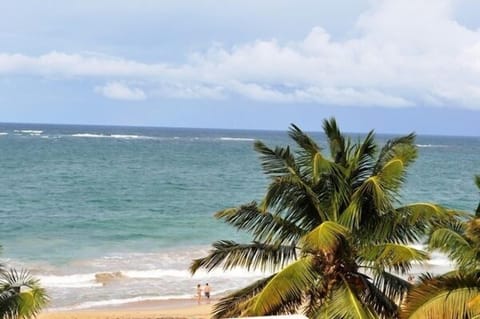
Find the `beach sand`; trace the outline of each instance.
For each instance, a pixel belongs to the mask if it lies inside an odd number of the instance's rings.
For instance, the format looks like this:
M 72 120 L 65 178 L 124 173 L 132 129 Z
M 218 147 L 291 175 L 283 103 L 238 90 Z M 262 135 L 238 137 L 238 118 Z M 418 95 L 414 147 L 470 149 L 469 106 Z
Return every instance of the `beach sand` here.
M 41 313 L 37 318 L 42 319 L 205 319 L 209 318 L 214 300 L 209 304 L 205 303 L 198 305 L 195 300 L 170 300 L 166 301 L 145 302 L 129 304 L 118 307 L 103 309 L 68 311 L 61 312 L 57 311 L 51 311 L 47 310 Z

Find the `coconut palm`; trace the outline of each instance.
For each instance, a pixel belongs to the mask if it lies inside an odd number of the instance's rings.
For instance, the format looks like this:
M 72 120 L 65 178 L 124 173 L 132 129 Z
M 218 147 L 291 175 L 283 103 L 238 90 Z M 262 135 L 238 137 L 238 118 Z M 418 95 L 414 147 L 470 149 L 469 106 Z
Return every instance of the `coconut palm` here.
M 218 267 L 228 270 L 238 267 L 268 271 L 272 274 L 221 299 L 214 307 L 213 318 L 302 312 L 310 318 L 395 318 L 398 314 L 398 306 L 411 285 L 399 276 L 408 272 L 413 261 L 422 262 L 428 258 L 427 253 L 406 245 L 419 240 L 432 225 L 442 223 L 444 219 L 454 214 L 434 204 L 422 203 L 399 206 L 399 191 L 404 181 L 406 170 L 416 157 L 415 135 L 411 134 L 390 140 L 379 151 L 374 141 L 374 131 L 369 132 L 364 139 L 355 143 L 341 132 L 334 119 L 324 121 L 323 126 L 329 148 L 329 155 L 311 138 L 293 124 L 288 134 L 297 146 L 296 152 L 287 147 L 270 148 L 257 140 L 255 150 L 259 153 L 264 173 L 271 179 L 263 200 L 218 212 L 216 217 L 252 235 L 253 241 L 247 245 L 228 240 L 216 242 L 207 256 L 193 261 L 191 268 L 193 274 L 201 267 L 209 271 Z
M 48 300 L 48 297 L 44 289 L 40 287 L 38 280 L 34 279 L 26 270 L 18 271 L 11 269 L 7 269 L 0 265 L 0 319 L 32 318 L 35 317 L 46 304 Z
M 422 277 L 418 285 L 414 287 L 408 295 L 402 317 L 409 318 L 480 318 L 480 203 L 473 216 L 469 220 L 453 222 L 433 231 L 429 238 L 429 247 L 445 253 L 449 258 L 457 263 L 458 268 L 453 271 L 437 276 L 427 274 Z M 475 179 L 476 185 L 480 190 L 480 175 L 476 175 Z

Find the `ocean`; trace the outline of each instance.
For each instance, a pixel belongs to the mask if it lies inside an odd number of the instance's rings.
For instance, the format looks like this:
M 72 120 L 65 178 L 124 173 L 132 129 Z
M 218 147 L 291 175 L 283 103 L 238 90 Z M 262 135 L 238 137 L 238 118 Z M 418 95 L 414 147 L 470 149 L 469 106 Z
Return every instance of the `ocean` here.
M 221 239 L 249 241 L 246 235 L 213 218 L 215 211 L 261 199 L 268 181 L 262 173 L 257 155 L 253 149 L 253 141 L 259 139 L 271 146 L 290 144 L 286 131 L 264 131 L 61 125 L 25 124 L 0 124 L 0 243 L 2 247 L 1 262 L 21 268 L 27 268 L 40 279 L 52 299 L 49 307 L 55 309 L 83 309 L 116 305 L 137 301 L 193 297 L 197 283 L 210 283 L 214 296 L 242 286 L 263 275 L 259 272 L 234 271 L 225 273 L 219 270 L 208 273 L 201 271 L 192 277 L 187 269 L 192 260 L 207 254 L 211 242 Z M 410 169 L 401 202 L 429 201 L 472 212 L 478 203 L 479 195 L 472 178 L 480 172 L 480 137 L 418 136 L 419 158 Z M 311 133 L 321 145 L 326 145 L 322 133 Z M 382 143 L 393 136 L 377 135 L 378 142 Z M 434 265 L 449 262 L 437 256 Z

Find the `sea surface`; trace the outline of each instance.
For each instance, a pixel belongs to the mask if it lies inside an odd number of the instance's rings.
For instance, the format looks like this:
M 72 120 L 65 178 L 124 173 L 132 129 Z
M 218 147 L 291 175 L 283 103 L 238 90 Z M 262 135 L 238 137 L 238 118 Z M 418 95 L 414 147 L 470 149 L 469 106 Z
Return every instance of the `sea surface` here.
M 52 298 L 50 309 L 81 309 L 116 305 L 135 301 L 193 297 L 197 283 L 210 283 L 214 296 L 242 286 L 261 276 L 260 272 L 249 273 L 240 269 L 229 272 L 215 271 L 208 273 L 201 271 L 192 277 L 187 269 L 193 259 L 207 254 L 211 242 L 221 239 L 248 241 L 248 237 L 212 217 L 216 211 L 261 199 L 268 181 L 262 173 L 257 155 L 253 149 L 253 141 L 259 139 L 272 146 L 290 143 L 286 132 L 164 128 L 22 124 L 0 124 L 0 243 L 3 247 L 0 260 L 16 267 L 27 267 L 40 279 Z M 402 194 L 402 202 L 430 201 L 468 211 L 474 211 L 480 197 L 473 183 L 473 176 L 480 173 L 480 137 L 418 136 L 419 158 L 409 171 L 408 179 Z M 311 133 L 321 145 L 326 146 L 322 133 Z M 392 136 L 377 135 L 380 144 Z M 431 263 L 441 264 L 447 262 L 439 257 Z

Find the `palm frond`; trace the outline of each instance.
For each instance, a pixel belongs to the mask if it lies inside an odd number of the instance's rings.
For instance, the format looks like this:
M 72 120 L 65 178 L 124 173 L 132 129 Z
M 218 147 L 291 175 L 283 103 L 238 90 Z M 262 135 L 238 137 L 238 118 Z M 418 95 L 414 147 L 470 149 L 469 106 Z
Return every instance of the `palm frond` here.
M 409 166 L 415 159 L 417 155 L 417 148 L 415 144 L 415 139 L 416 137 L 414 133 L 413 133 L 403 136 L 389 140 L 387 142 L 381 149 L 376 163 L 374 169 L 373 174 L 377 174 L 382 168 L 385 164 L 394 158 L 400 159 L 405 167 Z
M 396 212 L 402 216 L 408 217 L 408 223 L 414 224 L 419 221 L 424 223 L 427 222 L 431 225 L 436 226 L 443 225 L 450 222 L 455 221 L 456 217 L 461 216 L 465 216 L 462 212 L 450 210 L 446 209 L 442 206 L 430 203 L 414 203 L 407 205 L 403 206 L 396 209 Z
M 389 298 L 388 295 L 375 284 L 366 278 L 363 279 L 363 284 L 365 288 L 363 292 L 359 297 L 362 301 L 365 304 L 375 311 L 379 318 L 385 319 L 398 318 L 399 309 L 398 305 L 400 301 L 394 298 Z M 398 287 L 395 287 L 395 291 L 397 291 Z
M 299 227 L 293 222 L 288 221 L 278 214 L 274 215 L 268 212 L 262 211 L 260 210 L 255 202 L 253 202 L 236 208 L 232 208 L 217 212 L 215 215 L 216 218 L 221 219 L 239 230 L 245 230 L 253 234 L 255 241 L 263 241 L 266 243 L 283 243 L 287 241 L 292 243 L 297 241 L 306 231 Z
M 323 128 L 326 135 L 328 139 L 331 156 L 335 163 L 339 163 L 343 166 L 346 166 L 347 160 L 347 154 L 349 146 L 349 142 L 341 132 L 334 118 L 332 118 L 323 121 Z
M 406 280 L 398 276 L 386 271 L 377 269 L 373 271 L 373 284 L 380 289 L 385 296 L 391 300 L 396 301 L 397 305 L 401 303 L 412 285 Z
M 378 175 L 384 188 L 392 192 L 396 192 L 404 180 L 405 168 L 404 164 L 403 164 L 402 160 L 398 159 L 399 158 L 394 158 L 385 164 L 378 173 Z
M 271 279 L 259 293 L 250 300 L 245 313 L 249 315 L 261 315 L 270 314 L 280 306 L 293 300 L 301 300 L 304 293 L 315 279 L 312 266 L 312 257 L 303 257 L 280 271 L 274 276 Z
M 288 132 L 288 134 L 297 144 L 300 148 L 308 152 L 313 156 L 314 155 L 322 150 L 313 139 L 302 131 L 299 127 L 292 123 Z
M 224 270 L 228 270 L 237 267 L 242 267 L 248 270 L 259 269 L 263 271 L 268 270 L 273 270 L 281 268 L 296 258 L 296 246 L 291 246 L 269 245 L 264 243 L 254 242 L 250 244 L 240 244 L 233 241 L 224 240 L 213 243 L 213 248 L 206 257 L 195 259 L 190 266 L 191 273 L 194 274 L 199 268 L 203 268 L 209 271 L 221 265 Z
M 297 158 L 297 162 L 303 174 L 312 177 L 312 166 L 311 164 L 313 159 L 316 154 L 321 153 L 322 148 L 309 136 L 303 132 L 300 128 L 293 124 L 291 124 L 288 134 L 296 143 L 299 146 L 299 150 L 295 152 L 298 154 Z
M 473 218 L 466 223 L 465 236 L 472 242 L 474 246 L 478 247 L 477 251 L 478 249 L 480 252 L 480 217 L 475 217 L 477 218 Z
M 279 147 L 275 147 L 275 149 L 271 149 L 264 144 L 263 142 L 259 141 L 254 141 L 254 148 L 260 155 L 261 164 L 265 173 L 273 178 L 289 174 L 294 172 L 297 176 L 299 172 L 295 162 L 295 159 L 288 146 L 285 148 Z
M 362 184 L 352 195 L 349 205 L 341 214 L 339 218 L 339 222 L 344 225 L 353 230 L 358 228 L 365 223 L 368 223 L 368 219 L 375 219 L 375 224 L 378 219 L 378 216 L 392 210 L 391 201 L 388 194 L 382 184 L 378 176 L 371 176 L 365 180 Z
M 221 298 L 213 307 L 212 314 L 212 319 L 218 319 L 234 317 L 238 317 L 243 312 L 244 308 L 244 303 L 257 294 L 258 294 L 273 277 L 275 275 L 272 275 L 265 278 L 258 280 L 253 283 L 226 296 Z
M 317 195 L 312 188 L 298 177 L 293 175 L 275 178 L 269 185 L 266 193 L 261 205 L 261 211 L 271 210 L 279 212 L 284 212 L 285 219 L 296 224 L 304 229 L 308 230 L 317 225 L 323 220 L 328 219 L 328 216 Z
M 273 151 L 260 141 L 256 141 L 254 146 L 256 151 L 260 152 L 261 163 L 265 173 L 277 181 L 280 179 L 287 182 L 291 185 L 296 185 L 297 189 L 302 189 L 303 194 L 311 201 L 311 205 L 316 209 L 318 215 L 324 220 L 328 218 L 323 210 L 315 192 L 313 190 L 309 182 L 305 180 L 305 176 L 302 175 L 293 155 L 290 151 L 289 147 L 283 148 L 276 147 Z M 271 203 L 270 199 L 274 199 L 279 197 L 268 197 L 267 195 L 262 204 L 264 210 L 278 202 L 278 200 Z M 276 195 L 281 194 L 278 192 L 273 193 Z M 273 195 L 270 191 L 268 194 Z
M 392 242 L 405 244 L 418 242 L 424 237 L 429 229 L 439 227 L 454 222 L 456 217 L 460 215 L 458 212 L 447 210 L 440 206 L 429 203 L 417 203 L 397 208 L 381 217 L 370 216 L 369 220 L 361 225 L 361 230 L 364 230 L 359 235 L 368 241 L 379 242 L 383 238 L 389 238 Z
M 441 228 L 436 230 L 430 235 L 428 244 L 431 249 L 437 249 L 444 253 L 448 254 L 449 257 L 454 260 L 461 264 L 466 265 L 476 260 L 476 251 L 469 241 L 460 233 L 452 229 L 445 228 Z
M 10 269 L 9 271 L 5 271 L 0 276 L 0 313 L 4 319 L 23 318 L 30 318 L 35 317 L 48 302 L 48 297 L 45 290 L 40 287 L 38 280 L 32 277 L 28 271 L 24 270 L 18 271 L 14 269 Z
M 306 251 L 321 251 L 326 253 L 330 253 L 335 251 L 343 240 L 349 235 L 348 229 L 341 225 L 335 222 L 331 221 L 326 221 L 321 224 L 313 230 L 307 234 L 301 239 L 302 249 Z
M 387 269 L 402 273 L 406 273 L 411 267 L 411 262 L 423 262 L 429 259 L 428 253 L 424 251 L 416 249 L 412 247 L 404 245 L 392 243 L 385 243 L 383 244 L 373 244 L 362 248 L 358 253 L 358 258 L 362 265 L 367 265 L 379 269 Z
M 477 273 L 473 274 L 433 278 L 425 277 L 421 283 L 413 288 L 409 293 L 407 297 L 404 309 L 402 309 L 402 318 L 418 319 L 423 318 L 470 318 L 480 314 L 475 307 L 469 307 L 469 302 L 480 295 L 480 288 L 479 275 Z
M 320 312 L 317 314 L 316 318 L 321 319 L 319 318 L 356 319 L 373 319 L 377 318 L 374 314 L 372 310 L 361 301 L 355 288 L 350 286 L 345 280 L 339 287 L 334 290 L 332 296 L 326 304 L 322 307 Z
M 372 175 L 373 165 L 373 159 L 377 149 L 377 147 L 374 140 L 375 136 L 374 131 L 370 131 L 361 143 L 361 144 L 355 146 L 355 149 L 352 156 L 349 160 L 349 172 L 348 176 L 351 181 L 351 187 L 353 191 L 357 189 L 365 180 L 367 178 Z

